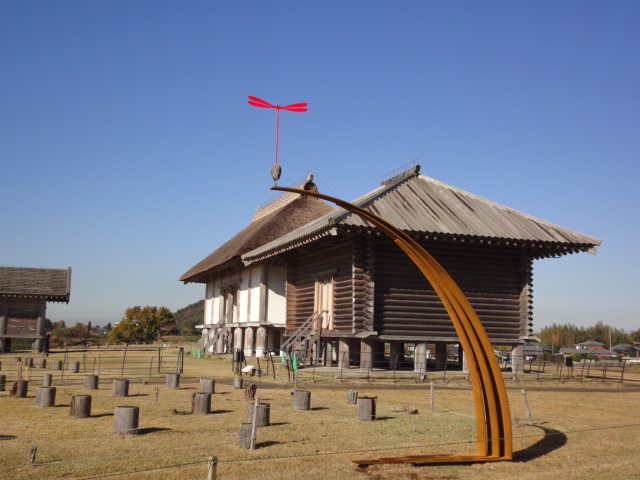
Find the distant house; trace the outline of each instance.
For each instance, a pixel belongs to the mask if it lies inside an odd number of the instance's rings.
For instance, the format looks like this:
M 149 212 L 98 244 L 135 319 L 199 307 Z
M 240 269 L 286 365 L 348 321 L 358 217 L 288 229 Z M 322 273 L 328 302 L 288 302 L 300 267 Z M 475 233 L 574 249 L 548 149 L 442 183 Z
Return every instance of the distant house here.
M 287 199 L 284 195 L 280 204 L 273 203 L 269 216 L 262 219 L 268 226 L 269 238 L 250 225 L 183 275 L 181 281 L 206 284 L 205 326 L 211 332 L 222 331 L 232 318 L 234 347 L 257 353 L 265 349 L 264 336 L 270 329 L 280 336 L 277 341 L 267 341 L 267 348 L 274 346 L 294 347 L 293 343 L 310 342 L 314 344 L 314 358 L 327 364 L 348 361 L 359 363 L 383 362 L 399 358 L 410 344 L 416 359 L 427 357 L 427 345 L 434 345 L 437 357 L 446 357 L 447 346 L 460 343 L 456 332 L 437 294 L 415 265 L 394 243 L 377 229 L 347 211 L 326 206 L 322 209 L 310 198 Z M 498 345 L 521 346 L 532 331 L 533 319 L 532 301 L 533 263 L 535 259 L 552 258 L 579 252 L 594 252 L 599 240 L 516 211 L 420 174 L 418 166 L 385 181 L 377 188 L 352 202 L 382 217 L 410 235 L 438 260 L 463 290 L 480 318 L 492 343 Z M 220 351 L 220 346 L 209 345 L 210 350 Z M 314 215 L 303 216 L 308 207 Z M 219 334 L 215 332 L 213 340 L 220 342 Z
M 11 339 L 16 338 L 34 339 L 34 350 L 42 351 L 42 340 L 44 333 L 44 320 L 46 316 L 46 302 L 61 302 L 68 303 L 70 295 L 71 268 L 63 269 L 53 269 L 10 267 L 0 267 L 0 347 L 3 352 L 9 352 L 11 348 Z
M 638 348 L 632 345 L 628 344 L 624 343 L 626 344 L 620 344 L 615 346 L 611 348 L 612 351 L 635 357 L 640 356 L 640 348 Z
M 591 340 L 587 340 L 579 343 L 575 345 L 575 348 L 579 350 L 587 350 L 600 349 L 606 346 L 604 345 L 606 344 Z

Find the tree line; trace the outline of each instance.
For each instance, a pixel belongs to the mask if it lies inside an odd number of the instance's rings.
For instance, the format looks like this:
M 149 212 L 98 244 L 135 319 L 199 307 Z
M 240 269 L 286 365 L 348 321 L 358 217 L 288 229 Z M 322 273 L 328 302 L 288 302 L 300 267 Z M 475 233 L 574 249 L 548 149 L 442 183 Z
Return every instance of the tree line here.
M 628 332 L 613 326 L 607 325 L 602 322 L 597 322 L 595 325 L 587 327 L 579 327 L 572 324 L 553 324 L 542 329 L 536 336 L 540 338 L 541 342 L 547 344 L 556 351 L 560 348 L 573 347 L 577 344 L 584 341 L 591 340 L 604 344 L 607 348 L 626 343 L 631 345 L 635 341 L 640 343 L 640 328 L 632 332 Z

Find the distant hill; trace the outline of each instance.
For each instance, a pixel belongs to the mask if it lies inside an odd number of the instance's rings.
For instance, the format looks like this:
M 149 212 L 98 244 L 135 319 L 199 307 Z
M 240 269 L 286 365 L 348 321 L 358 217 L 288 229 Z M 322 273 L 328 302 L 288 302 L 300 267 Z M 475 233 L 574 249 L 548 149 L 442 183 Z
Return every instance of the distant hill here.
M 176 321 L 176 325 L 179 332 L 186 334 L 194 334 L 199 332 L 195 330 L 195 325 L 202 324 L 204 323 L 204 299 L 180 309 L 174 312 L 174 317 Z

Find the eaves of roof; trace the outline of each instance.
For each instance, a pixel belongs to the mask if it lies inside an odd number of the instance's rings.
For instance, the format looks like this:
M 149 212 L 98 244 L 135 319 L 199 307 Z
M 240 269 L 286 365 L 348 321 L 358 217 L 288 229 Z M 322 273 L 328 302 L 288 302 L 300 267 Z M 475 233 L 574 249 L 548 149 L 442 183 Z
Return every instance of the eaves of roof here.
M 63 269 L 29 268 L 23 267 L 0 267 L 0 297 L 9 298 L 17 298 L 32 299 L 36 298 L 43 299 L 50 302 L 63 302 L 68 303 L 70 297 L 71 267 Z

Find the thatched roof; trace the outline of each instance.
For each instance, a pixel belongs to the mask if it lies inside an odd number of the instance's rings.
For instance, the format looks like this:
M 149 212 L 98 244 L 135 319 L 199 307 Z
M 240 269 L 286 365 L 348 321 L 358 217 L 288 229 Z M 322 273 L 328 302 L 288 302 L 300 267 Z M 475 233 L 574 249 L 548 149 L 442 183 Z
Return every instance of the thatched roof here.
M 366 209 L 390 222 L 395 226 L 422 239 L 495 245 L 503 245 L 522 248 L 529 248 L 535 258 L 553 257 L 583 251 L 594 253 L 601 240 L 565 228 L 512 209 L 420 174 L 418 166 L 385 182 L 378 188 L 351 202 Z M 245 254 L 242 259 L 246 265 L 267 258 L 328 234 L 333 228 L 343 232 L 365 230 L 373 227 L 359 217 L 341 208 L 295 231 Z
M 234 262 L 239 262 L 241 255 L 255 249 L 305 225 L 310 222 L 335 209 L 323 201 L 307 197 L 301 197 L 296 194 L 286 194 L 279 197 L 273 202 L 259 209 L 254 216 L 250 224 L 208 256 L 183 274 L 178 280 L 188 283 L 206 283 L 209 277 L 217 271 Z
M 11 297 L 44 298 L 48 301 L 55 302 L 69 302 L 70 293 L 71 268 L 63 269 L 28 268 L 18 267 L 0 267 L 0 297 Z

